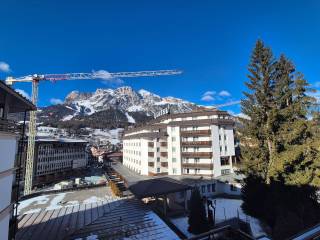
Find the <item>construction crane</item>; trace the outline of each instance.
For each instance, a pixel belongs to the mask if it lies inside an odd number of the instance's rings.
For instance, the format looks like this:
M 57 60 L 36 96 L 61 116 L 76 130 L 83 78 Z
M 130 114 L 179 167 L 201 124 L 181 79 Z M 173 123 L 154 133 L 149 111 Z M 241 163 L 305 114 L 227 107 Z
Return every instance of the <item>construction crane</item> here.
M 7 77 L 6 82 L 9 86 L 17 82 L 32 82 L 32 103 L 37 106 L 38 98 L 38 86 L 40 81 L 52 81 L 52 82 L 64 80 L 86 80 L 101 79 L 108 80 L 120 78 L 148 77 L 163 76 L 174 75 L 178 75 L 183 72 L 180 70 L 166 70 L 148 71 L 126 72 L 116 72 L 112 73 L 102 70 L 90 73 L 77 73 L 55 74 L 29 75 L 17 78 Z M 28 144 L 27 149 L 26 168 L 24 190 L 24 195 L 30 194 L 32 190 L 33 167 L 35 144 L 36 130 L 36 111 L 30 111 L 30 117 L 28 135 Z

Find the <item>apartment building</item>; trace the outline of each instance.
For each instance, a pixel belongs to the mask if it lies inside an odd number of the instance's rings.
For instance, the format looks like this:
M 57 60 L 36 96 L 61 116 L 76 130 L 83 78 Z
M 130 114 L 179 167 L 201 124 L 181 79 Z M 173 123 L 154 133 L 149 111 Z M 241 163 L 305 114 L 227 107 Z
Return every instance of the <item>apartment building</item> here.
M 199 175 L 216 177 L 229 174 L 233 172 L 232 164 L 236 161 L 235 155 L 234 134 L 234 122 L 231 116 L 225 111 L 221 111 L 216 109 L 210 110 L 201 110 L 188 113 L 170 114 L 163 115 L 143 126 L 127 130 L 124 134 L 123 141 L 123 165 L 136 172 L 142 175 Z
M 8 119 L 8 114 L 24 112 L 25 120 L 27 111 L 36 110 L 36 107 L 28 100 L 8 86 L 2 81 L 0 81 L 0 154 L 0 187 L 1 191 L 0 204 L 0 239 L 6 240 L 7 239 L 12 239 L 14 234 L 16 219 L 14 216 L 14 212 L 17 206 L 18 195 L 19 191 L 19 186 L 16 181 L 16 176 L 20 173 L 19 162 L 16 157 L 18 150 L 23 150 L 18 148 L 18 142 L 23 137 L 25 122 L 21 125 L 19 125 L 15 122 Z
M 33 182 L 33 186 L 35 186 L 60 180 L 64 180 L 77 171 L 87 166 L 88 162 L 88 155 L 86 150 L 87 142 L 82 140 L 74 139 L 68 139 L 62 138 L 58 139 L 44 138 L 38 138 L 35 142 L 35 155 L 34 159 Z M 23 157 L 23 166 L 25 166 L 26 153 Z

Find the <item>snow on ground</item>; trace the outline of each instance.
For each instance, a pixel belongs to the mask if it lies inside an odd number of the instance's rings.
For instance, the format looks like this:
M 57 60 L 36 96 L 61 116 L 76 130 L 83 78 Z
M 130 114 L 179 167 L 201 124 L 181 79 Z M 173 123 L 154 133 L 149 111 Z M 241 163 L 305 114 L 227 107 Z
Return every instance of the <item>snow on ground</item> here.
M 95 202 L 104 201 L 104 199 L 94 196 L 91 197 L 83 201 L 84 204 L 95 203 Z
M 135 106 L 131 106 L 126 110 L 129 112 L 133 112 L 142 111 L 145 109 L 140 105 L 133 105 Z
M 41 211 L 41 208 L 35 208 L 37 209 L 32 209 L 28 211 L 27 211 L 23 214 L 26 214 L 37 213 Z
M 252 217 L 247 215 L 243 212 L 241 208 L 242 200 L 234 199 L 219 198 L 215 199 L 212 199 L 216 201 L 216 218 L 215 216 L 216 223 L 221 223 L 229 219 L 238 217 L 245 222 L 248 222 L 251 228 L 252 233 L 254 237 L 257 237 L 262 235 L 266 235 L 266 234 L 263 230 L 258 219 Z M 192 234 L 187 231 L 188 225 L 188 217 L 182 217 L 180 218 L 175 218 L 171 219 L 172 223 L 175 225 L 188 237 L 192 236 Z
M 38 205 L 45 204 L 49 201 L 49 199 L 45 194 L 44 196 L 40 196 L 33 198 L 21 201 L 18 207 L 18 215 L 20 211 L 25 208 L 31 205 L 32 204 Z
M 67 193 L 60 193 L 52 199 L 49 206 L 45 209 L 48 210 L 52 210 L 57 209 L 62 207 L 59 203 L 63 200 L 66 194 Z
M 135 119 L 126 112 L 125 114 L 127 118 L 129 123 L 136 123 Z
M 63 117 L 62 121 L 66 121 L 70 120 L 75 116 L 73 115 L 67 115 Z

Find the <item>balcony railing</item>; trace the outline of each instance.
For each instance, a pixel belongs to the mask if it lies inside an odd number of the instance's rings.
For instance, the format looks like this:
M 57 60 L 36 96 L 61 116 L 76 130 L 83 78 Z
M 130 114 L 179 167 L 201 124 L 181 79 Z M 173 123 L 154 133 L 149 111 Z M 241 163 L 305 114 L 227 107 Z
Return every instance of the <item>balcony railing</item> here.
M 185 141 L 181 143 L 183 147 L 184 146 L 186 147 L 190 146 L 207 147 L 211 147 L 212 145 L 212 141 Z
M 21 127 L 15 122 L 11 120 L 0 118 L 0 131 L 16 133 L 20 133 L 21 129 Z
M 167 168 L 168 167 L 168 163 L 166 162 L 161 162 L 161 167 L 166 167 Z
M 211 130 L 182 130 L 181 132 L 181 136 L 210 136 L 211 134 Z
M 161 152 L 160 155 L 162 157 L 167 157 L 168 155 L 168 153 L 166 152 Z
M 181 153 L 182 157 L 191 157 L 206 158 L 212 158 L 212 152 L 183 152 Z
M 167 142 L 161 142 L 160 145 L 162 147 L 167 147 Z
M 204 169 L 209 170 L 207 169 L 212 170 L 213 168 L 213 164 L 209 163 L 182 163 L 182 167 L 184 168 L 199 169 Z

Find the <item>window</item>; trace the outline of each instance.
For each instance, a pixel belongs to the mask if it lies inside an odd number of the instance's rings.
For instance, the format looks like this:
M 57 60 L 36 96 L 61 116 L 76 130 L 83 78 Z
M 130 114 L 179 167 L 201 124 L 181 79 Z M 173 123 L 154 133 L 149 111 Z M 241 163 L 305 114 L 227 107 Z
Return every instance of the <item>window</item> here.
M 199 152 L 199 147 L 194 147 L 194 152 Z
M 158 146 L 157 148 L 157 152 L 160 152 L 160 148 Z
M 227 140 L 227 136 L 225 134 L 224 136 L 224 140 L 226 141 Z
M 193 137 L 193 141 L 198 141 L 198 137 Z
M 175 142 L 176 141 L 176 137 L 172 137 L 172 142 Z
M 175 168 L 172 169 L 173 173 L 173 174 L 177 174 L 177 169 Z
M 160 162 L 160 157 L 157 157 L 157 162 Z
M 205 186 L 203 184 L 201 187 L 201 192 L 204 193 L 205 193 Z
M 221 175 L 225 175 L 230 174 L 230 169 L 223 169 L 225 170 L 221 170 Z
M 209 183 L 207 186 L 207 192 L 211 192 L 211 185 Z
M 160 173 L 160 168 L 157 168 L 157 173 Z
M 225 146 L 225 152 L 227 152 L 227 146 Z
M 173 132 L 175 132 L 176 129 L 174 128 L 176 127 L 172 127 L 171 130 Z
M 237 189 L 232 183 L 230 186 L 230 190 L 233 191 L 237 191 Z
M 176 152 L 176 147 L 172 147 L 172 152 Z
M 212 193 L 213 192 L 217 191 L 215 189 L 215 184 L 211 184 Z
M 221 157 L 220 160 L 221 166 L 229 165 L 229 157 Z
M 196 174 L 200 173 L 200 169 L 195 169 L 195 174 Z
M 193 126 L 192 129 L 194 130 L 198 130 L 198 127 L 197 126 Z
M 172 158 L 172 162 L 176 163 L 174 162 L 176 162 L 176 158 Z
M 220 146 L 220 152 L 222 152 L 222 146 Z
M 194 162 L 197 163 L 199 163 L 200 159 L 201 158 L 194 158 Z
M 189 168 L 186 169 L 187 174 L 189 174 Z
M 184 191 L 180 191 L 182 192 L 179 192 L 179 198 L 184 198 Z
M 221 135 L 219 135 L 219 141 L 221 141 Z

